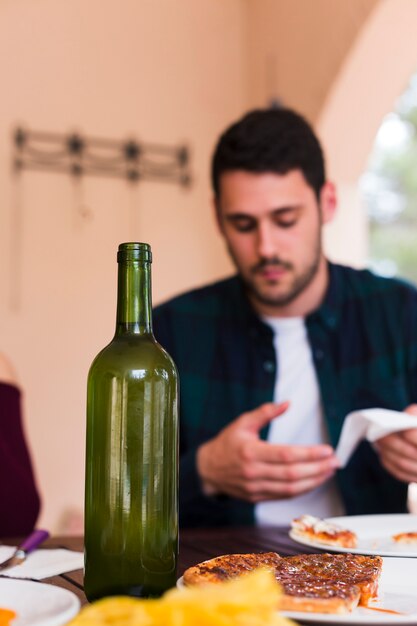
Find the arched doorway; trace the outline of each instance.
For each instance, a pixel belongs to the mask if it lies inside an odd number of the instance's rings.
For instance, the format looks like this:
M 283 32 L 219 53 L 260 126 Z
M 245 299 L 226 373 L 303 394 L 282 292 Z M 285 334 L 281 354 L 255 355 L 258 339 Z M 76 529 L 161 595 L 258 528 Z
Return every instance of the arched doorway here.
M 399 99 L 394 110 L 385 117 L 378 131 L 371 154 L 368 167 L 361 179 L 360 187 L 362 188 L 369 219 L 369 266 L 376 273 L 387 276 L 399 276 L 410 280 L 417 284 L 417 74 L 414 74 L 405 92 Z

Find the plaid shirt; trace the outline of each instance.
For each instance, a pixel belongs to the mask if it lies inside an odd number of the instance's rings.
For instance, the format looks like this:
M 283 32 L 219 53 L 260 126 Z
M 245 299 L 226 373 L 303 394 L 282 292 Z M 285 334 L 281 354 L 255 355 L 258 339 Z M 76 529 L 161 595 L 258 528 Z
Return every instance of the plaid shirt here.
M 254 523 L 254 505 L 226 496 L 206 497 L 202 492 L 195 464 L 195 452 L 201 444 L 214 436 L 237 416 L 273 399 L 277 364 L 272 330 L 257 317 L 248 303 L 240 277 L 235 276 L 179 296 L 157 307 L 154 312 L 155 336 L 174 359 L 179 370 L 181 395 L 180 436 L 180 522 L 182 526 L 238 525 Z M 417 402 L 417 290 L 403 281 L 378 277 L 365 270 L 359 270 L 329 263 L 330 283 L 321 308 L 306 317 L 306 325 L 319 384 L 323 408 L 332 445 L 336 447 L 345 415 L 354 410 L 375 407 L 402 410 L 409 404 Z M 396 480 L 383 469 L 374 450 L 367 442 L 362 442 L 346 468 L 338 472 L 338 482 L 347 514 L 393 513 L 406 511 L 407 485 Z M 260 435 L 266 439 L 267 428 Z

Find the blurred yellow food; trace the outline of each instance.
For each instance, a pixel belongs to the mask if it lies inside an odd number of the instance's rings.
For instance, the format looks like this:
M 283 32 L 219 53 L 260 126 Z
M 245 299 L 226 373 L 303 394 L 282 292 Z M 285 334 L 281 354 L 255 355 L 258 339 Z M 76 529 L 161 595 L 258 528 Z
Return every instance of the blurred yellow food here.
M 277 608 L 279 601 L 280 589 L 272 573 L 266 570 L 257 570 L 232 581 L 191 588 L 172 589 L 161 598 L 148 600 L 123 597 L 116 597 L 100 600 L 85 608 L 78 615 L 68 626 L 289 626 L 294 623 L 278 614 Z
M 0 626 L 11 626 L 11 624 L 12 620 L 16 617 L 16 613 L 14 611 L 7 609 L 0 608 Z

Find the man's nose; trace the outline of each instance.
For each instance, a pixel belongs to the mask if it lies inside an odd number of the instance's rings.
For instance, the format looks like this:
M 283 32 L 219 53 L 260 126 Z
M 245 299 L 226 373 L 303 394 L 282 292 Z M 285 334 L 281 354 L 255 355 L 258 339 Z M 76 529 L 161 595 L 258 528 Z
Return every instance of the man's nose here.
M 258 230 L 258 242 L 257 240 L 258 254 L 263 258 L 268 258 L 276 256 L 275 244 L 271 226 L 267 224 L 260 224 Z

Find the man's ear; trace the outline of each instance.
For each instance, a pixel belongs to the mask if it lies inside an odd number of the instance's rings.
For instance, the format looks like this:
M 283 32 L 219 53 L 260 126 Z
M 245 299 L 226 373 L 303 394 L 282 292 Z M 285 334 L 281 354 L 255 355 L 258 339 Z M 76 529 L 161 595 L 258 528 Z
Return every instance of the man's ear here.
M 320 192 L 320 203 L 322 218 L 322 222 L 325 223 L 332 221 L 336 212 L 337 206 L 337 197 L 336 188 L 334 183 L 327 181 L 323 186 Z

